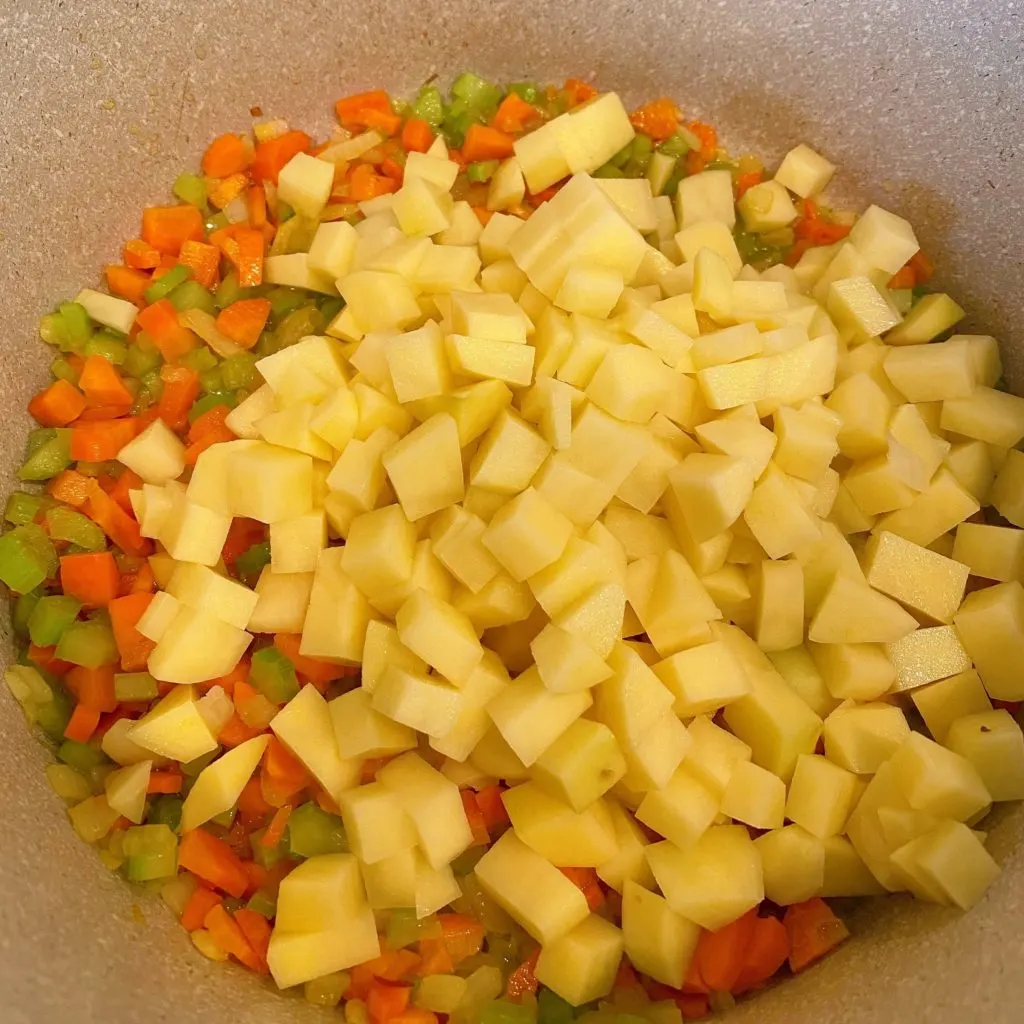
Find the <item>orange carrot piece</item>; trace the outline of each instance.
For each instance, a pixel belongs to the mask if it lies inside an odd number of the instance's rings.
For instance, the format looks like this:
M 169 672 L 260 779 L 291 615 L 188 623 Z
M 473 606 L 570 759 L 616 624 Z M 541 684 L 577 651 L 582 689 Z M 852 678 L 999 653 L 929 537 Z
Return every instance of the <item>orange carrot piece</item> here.
M 137 624 L 151 603 L 152 595 L 146 592 L 119 597 L 113 600 L 107 605 L 115 641 L 119 652 L 123 670 L 127 672 L 139 671 L 145 668 L 150 654 L 155 646 L 154 642 L 137 631 Z
M 478 206 L 473 206 L 473 211 L 476 215 L 482 226 L 486 226 L 494 215 L 494 212 L 488 210 L 484 207 Z
M 116 598 L 120 577 L 112 552 L 102 552 L 65 555 L 60 558 L 60 581 L 64 593 L 77 599 L 88 607 L 103 607 Z
M 164 385 L 157 407 L 159 417 L 173 430 L 182 430 L 187 423 L 187 413 L 198 396 L 200 389 L 199 373 L 194 370 L 183 366 L 164 366 L 161 370 L 161 375 Z
M 215 187 L 210 190 L 208 198 L 211 205 L 217 209 L 222 209 L 244 193 L 248 187 L 250 180 L 247 174 L 241 173 L 236 173 L 218 182 Z
M 681 113 L 675 102 L 668 98 L 662 97 L 637 108 L 630 116 L 630 120 L 636 131 L 645 133 L 658 143 L 673 135 L 677 131 Z
M 829 952 L 844 941 L 850 934 L 844 923 L 836 916 L 822 899 L 816 898 L 802 903 L 794 904 L 787 908 L 783 920 L 790 942 L 789 964 L 794 973 L 799 972 Z
M 285 804 L 276 810 L 260 841 L 264 847 L 274 849 L 283 839 L 292 810 L 292 806 Z
M 242 348 L 250 349 L 257 343 L 270 315 L 271 309 L 270 300 L 263 298 L 240 299 L 222 310 L 216 319 L 216 325 L 219 330 Z
M 265 238 L 262 230 L 241 225 L 233 225 L 213 232 L 210 237 L 211 242 L 218 247 L 235 267 L 238 273 L 239 284 L 245 288 L 262 284 L 262 274 Z
M 112 542 L 128 554 L 139 556 L 148 555 L 152 549 L 152 543 L 141 536 L 139 524 L 93 480 L 92 485 L 82 511 L 101 527 Z
M 154 247 L 141 239 L 132 239 L 125 243 L 122 252 L 122 258 L 125 265 L 131 269 L 142 270 L 150 270 L 159 266 L 161 255 Z
M 212 141 L 203 156 L 201 165 L 204 174 L 216 178 L 225 178 L 245 170 L 252 161 L 251 147 L 237 134 L 225 133 Z
M 474 162 L 506 158 L 512 155 L 514 139 L 509 135 L 495 128 L 473 123 L 467 132 L 462 151 L 464 159 L 468 162 Z
M 176 771 L 151 771 L 147 788 L 147 794 L 179 794 L 183 785 L 183 774 Z
M 34 644 L 30 644 L 27 652 L 29 660 L 42 669 L 54 675 L 63 676 L 74 666 L 69 663 L 55 657 L 55 647 L 40 647 Z
M 118 704 L 114 691 L 114 669 L 112 665 L 104 665 L 94 669 L 78 666 L 69 671 L 66 682 L 70 689 L 76 687 L 80 703 L 101 713 L 108 713 L 114 711 Z
M 63 379 L 59 379 L 31 399 L 28 406 L 28 412 L 44 427 L 63 427 L 75 420 L 86 408 L 86 399 L 74 385 Z
M 887 286 L 891 289 L 909 289 L 914 287 L 916 283 L 916 275 L 913 267 L 908 261 L 889 281 Z
M 490 844 L 490 838 L 483 815 L 477 802 L 475 793 L 470 789 L 462 789 L 460 794 L 467 819 L 470 825 L 473 838 L 473 845 L 486 846 Z
M 141 270 L 125 266 L 111 264 L 105 266 L 104 274 L 111 293 L 136 304 L 141 304 L 144 300 L 144 293 L 151 283 L 151 276 Z
M 379 89 L 372 91 L 356 94 L 340 99 L 335 104 L 335 113 L 340 123 L 345 127 L 367 127 L 366 115 L 373 111 L 381 114 L 392 113 L 389 96 L 385 90 Z
M 220 902 L 211 907 L 204 919 L 203 923 L 217 945 L 247 967 L 258 972 L 262 966 L 261 960 L 249 944 L 236 921 Z
M 231 408 L 225 405 L 218 405 L 209 409 L 194 420 L 190 426 L 186 436 L 189 443 L 194 443 L 210 433 L 216 431 L 224 426 L 225 419 Z
M 184 242 L 188 240 L 202 241 L 204 234 L 203 216 L 199 209 L 187 204 L 162 207 L 147 207 L 143 212 L 141 236 L 143 240 L 163 255 L 177 256 Z
M 275 809 L 263 797 L 261 787 L 258 779 L 254 777 L 249 780 L 238 799 L 238 805 L 239 813 L 249 820 L 261 821 Z
M 251 170 L 252 179 L 256 182 L 268 180 L 276 185 L 280 171 L 297 153 L 309 151 L 313 141 L 305 132 L 292 130 L 284 133 L 276 138 L 260 143 L 256 146 Z
M 676 1003 L 682 1014 L 684 1020 L 699 1020 L 710 1016 L 710 1005 L 707 996 L 703 994 L 693 994 L 685 993 L 676 999 Z
M 438 1024 L 440 1018 L 433 1012 L 414 1006 L 410 1006 L 401 1012 L 391 1016 L 388 1020 L 388 1024 Z
M 417 970 L 420 977 L 438 974 L 449 974 L 454 972 L 454 964 L 451 956 L 443 939 L 421 939 L 418 944 L 419 953 L 421 958 Z
M 368 129 L 374 129 L 389 137 L 394 135 L 400 130 L 402 123 L 401 117 L 390 110 L 386 111 L 366 110 L 362 115 L 364 126 Z
M 246 194 L 246 202 L 247 214 L 250 225 L 255 228 L 260 228 L 267 223 L 267 205 L 265 188 L 260 184 L 250 186 Z
M 698 150 L 691 150 L 684 156 L 685 167 L 687 175 L 693 175 L 702 172 L 710 161 Z
M 74 423 L 71 427 L 70 454 L 71 458 L 77 461 L 98 462 L 115 459 L 122 448 L 137 435 L 137 422 L 133 417 L 124 418 Z
M 80 703 L 75 706 L 63 735 L 67 739 L 82 743 L 87 743 L 95 731 L 99 723 L 101 712 Z
M 402 127 L 401 140 L 403 147 L 409 152 L 427 152 L 434 139 L 434 133 L 432 127 L 427 121 L 416 118 L 409 118 Z
M 222 551 L 222 558 L 228 566 L 233 566 L 238 557 L 254 545 L 263 542 L 267 539 L 268 533 L 266 525 L 244 517 L 234 517 Z
M 397 190 L 398 184 L 394 179 L 376 173 L 372 165 L 368 163 L 359 163 L 353 167 L 349 173 L 348 184 L 348 198 L 355 202 L 362 202 Z
M 742 971 L 755 928 L 756 910 L 752 910 L 735 921 L 714 932 L 702 931 L 694 955 L 694 966 L 705 986 L 712 992 L 724 992 L 731 991 Z
M 366 999 L 367 1007 L 372 1021 L 386 1024 L 408 1007 L 411 993 L 411 986 L 375 978 L 370 985 Z
M 69 469 L 63 471 L 51 480 L 47 488 L 48 493 L 57 500 L 79 509 L 85 502 L 92 487 L 92 480 L 76 470 Z
M 126 410 L 131 407 L 134 399 L 117 370 L 108 360 L 99 355 L 91 355 L 86 358 L 79 380 L 79 387 L 91 406 L 124 406 Z
M 526 130 L 527 126 L 540 119 L 541 115 L 538 109 L 513 92 L 509 92 L 499 106 L 492 123 L 494 128 L 507 134 L 514 135 L 519 134 Z
M 198 341 L 194 333 L 179 322 L 177 310 L 169 300 L 164 298 L 140 311 L 136 320 L 141 330 L 145 331 L 168 362 L 175 360 L 197 346 Z
M 274 792 L 287 798 L 300 791 L 311 783 L 311 776 L 301 762 L 291 754 L 276 736 L 272 736 L 263 757 L 263 773 L 274 785 Z
M 538 949 L 509 975 L 505 992 L 510 999 L 517 1001 L 527 992 L 535 994 L 538 987 L 538 980 L 534 974 L 540 951 Z
M 789 936 L 783 923 L 774 916 L 755 918 L 751 940 L 746 952 L 742 969 L 731 990 L 734 994 L 738 995 L 760 986 L 774 976 L 785 963 L 790 953 Z
M 221 730 L 217 737 L 219 743 L 227 747 L 234 747 L 256 736 L 260 735 L 263 730 L 253 728 L 245 724 L 236 712 Z
M 142 477 L 130 470 L 124 469 L 109 492 L 110 496 L 119 504 L 123 510 L 134 518 L 134 513 L 129 495 L 130 490 L 140 489 L 143 485 Z
M 217 443 L 236 440 L 236 435 L 227 427 L 222 424 L 209 431 L 201 438 L 186 448 L 184 455 L 185 465 L 193 466 L 203 452 Z
M 476 792 L 476 802 L 482 813 L 485 825 L 490 833 L 508 823 L 509 819 L 501 795 L 501 788 L 495 784 L 483 788 Z
M 687 126 L 689 131 L 699 139 L 701 144 L 700 153 L 706 161 L 714 160 L 718 147 L 717 131 L 713 126 L 701 121 L 692 121 Z
M 575 78 L 570 78 L 564 83 L 563 90 L 567 97 L 571 107 L 580 105 L 597 96 L 597 90 L 590 84 Z
M 756 170 L 739 175 L 736 184 L 736 192 L 737 198 L 741 198 L 749 189 L 762 182 L 763 178 L 763 170 Z
M 179 866 L 190 871 L 213 886 L 239 899 L 248 889 L 248 877 L 239 858 L 227 843 L 201 828 L 184 833 L 179 848 Z
M 179 254 L 178 262 L 192 270 L 193 279 L 207 289 L 212 289 L 218 281 L 221 254 L 219 250 L 214 246 L 204 242 L 189 240 L 184 243 Z
M 482 949 L 485 932 L 482 924 L 470 915 L 455 913 L 440 913 L 438 919 L 441 927 L 443 940 L 455 966 Z
M 212 908 L 222 904 L 222 898 L 211 890 L 200 885 L 194 890 L 187 903 L 179 920 L 183 927 L 190 932 L 195 931 L 203 927 L 206 916 Z
M 267 919 L 255 911 L 246 908 L 242 908 L 234 912 L 235 920 L 249 944 L 260 958 L 265 961 L 271 934 L 271 926 Z
M 337 680 L 351 673 L 345 666 L 341 666 L 300 654 L 299 650 L 301 639 L 301 635 L 279 633 L 274 636 L 274 646 L 290 659 L 298 673 L 310 681 L 325 683 Z
M 573 867 L 564 867 L 559 869 L 565 876 L 577 886 L 587 899 L 588 905 L 592 911 L 601 906 L 604 901 L 604 893 L 600 886 L 595 870 L 591 868 Z
M 914 271 L 917 285 L 923 283 L 930 279 L 934 273 L 934 267 L 932 263 L 920 249 L 909 261 Z

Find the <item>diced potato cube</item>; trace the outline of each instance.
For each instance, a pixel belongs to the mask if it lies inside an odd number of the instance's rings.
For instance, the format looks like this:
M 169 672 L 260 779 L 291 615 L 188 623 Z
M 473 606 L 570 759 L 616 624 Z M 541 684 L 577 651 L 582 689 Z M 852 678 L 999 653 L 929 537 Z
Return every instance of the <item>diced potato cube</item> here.
M 161 485 L 180 476 L 184 468 L 185 446 L 161 419 L 157 419 L 118 452 L 117 460 L 140 476 L 144 482 L 155 485 Z
M 260 442 L 242 449 L 235 449 L 227 461 L 227 478 L 233 514 L 270 523 L 303 515 L 310 511 L 312 500 L 312 460 L 309 455 Z
M 360 661 L 367 625 L 371 617 L 370 606 L 355 584 L 342 568 L 343 548 L 326 548 L 321 554 L 314 576 L 314 581 L 302 634 L 300 650 L 302 654 L 339 663 L 356 664 Z
M 585 810 L 622 778 L 626 770 L 625 762 L 614 736 L 604 724 L 579 717 L 539 758 L 532 768 L 532 778 L 542 789 L 566 803 L 579 813 Z
M 566 693 L 589 689 L 611 675 L 611 670 L 586 642 L 549 622 L 533 640 L 530 645 L 541 678 L 547 688 L 556 693 Z
M 917 628 L 916 620 L 896 602 L 854 578 L 838 575 L 825 594 L 809 626 L 808 638 L 816 643 L 827 644 L 888 643 L 897 641 Z
M 849 235 L 849 241 L 872 267 L 876 267 L 894 275 L 920 248 L 912 227 L 907 220 L 873 204 L 858 218 Z
M 1024 530 L 1011 528 L 964 522 L 958 526 L 952 556 L 955 561 L 968 566 L 973 575 L 1001 582 L 1024 579 Z
M 798 758 L 785 807 L 786 817 L 815 836 L 825 839 L 843 832 L 848 818 L 860 794 L 856 775 L 819 755 L 804 754 Z
M 766 898 L 781 906 L 802 902 L 814 896 L 824 885 L 824 841 L 795 824 L 769 832 L 753 842 L 763 864 L 764 888 Z
M 186 607 L 209 614 L 239 629 L 245 628 L 256 604 L 257 596 L 245 586 L 218 573 L 205 566 L 191 563 L 178 563 L 164 591 Z
M 180 606 L 177 613 L 167 626 L 149 657 L 147 667 L 153 677 L 162 682 L 185 684 L 199 683 L 225 675 L 233 670 L 252 640 L 252 636 L 244 630 L 224 621 L 209 611 Z
M 245 628 L 254 633 L 301 633 L 312 588 L 314 576 L 312 572 L 304 573 L 276 574 L 268 565 L 262 571 L 255 587 L 256 603 Z
M 458 430 L 454 419 L 446 413 L 437 413 L 387 450 L 383 457 L 383 464 L 405 513 L 412 522 L 461 500 L 464 494 L 464 481 Z
M 947 817 L 962 821 L 970 819 L 989 806 L 991 798 L 977 769 L 965 758 L 916 733 L 911 733 L 893 755 L 891 763 L 894 779 L 912 808 L 939 817 Z
M 715 169 L 686 176 L 680 181 L 676 197 L 676 211 L 680 229 L 705 220 L 720 221 L 731 229 L 735 225 L 736 217 L 732 179 L 728 171 Z
M 912 306 L 901 323 L 886 335 L 886 343 L 890 345 L 918 345 L 930 341 L 950 328 L 967 314 L 957 303 L 944 293 L 933 293 L 923 297 Z
M 804 629 L 804 578 L 800 563 L 794 560 L 784 561 L 763 561 L 756 576 L 755 637 L 760 648 L 766 652 L 781 651 L 799 645 L 803 639 Z
M 270 525 L 271 566 L 275 573 L 305 573 L 314 571 L 321 552 L 327 545 L 327 527 L 324 511 L 318 510 L 297 517 L 279 520 Z
M 499 493 L 514 495 L 526 488 L 550 451 L 550 445 L 518 416 L 505 409 L 499 413 L 481 442 L 471 462 L 469 474 L 470 482 L 475 486 Z
M 350 223 L 342 220 L 319 224 L 308 253 L 308 266 L 315 272 L 324 274 L 334 279 L 344 277 L 350 270 L 358 236 Z
M 777 181 L 766 181 L 755 185 L 748 189 L 736 204 L 747 230 L 756 233 L 763 233 L 786 227 L 797 219 L 797 210 L 783 184 Z
M 579 1006 L 607 996 L 612 991 L 624 948 L 623 933 L 603 917 L 593 913 L 567 933 L 543 946 L 535 968 L 537 979 L 573 1006 Z
M 665 841 L 648 847 L 646 853 L 655 877 L 671 908 L 688 919 L 709 930 L 716 930 L 732 922 L 760 903 L 765 896 L 760 854 L 743 826 L 718 826 L 710 828 L 691 849 L 684 851 Z
M 520 343 L 525 343 L 527 333 L 532 331 L 532 325 L 514 300 L 508 294 L 483 294 L 463 292 L 453 292 L 452 297 L 451 323 L 455 333 L 483 340 Z
M 462 684 L 476 668 L 483 656 L 483 651 L 472 625 L 466 617 L 446 602 L 423 590 L 415 590 L 397 611 L 396 622 L 400 640 L 410 650 L 457 686 Z
M 675 697 L 674 710 L 681 719 L 716 711 L 749 692 L 750 684 L 742 667 L 727 647 L 720 642 L 714 641 L 678 652 L 654 665 L 654 673 Z
M 718 251 L 704 245 L 697 252 L 693 260 L 693 302 L 696 310 L 707 314 L 717 320 L 727 320 L 732 318 L 732 303 L 733 269 L 728 260 Z M 720 402 L 722 389 L 705 385 L 705 377 L 700 377 L 702 388 L 709 403 L 715 408 L 729 407 L 721 404 L 716 405 L 713 400 L 717 395 Z M 726 379 L 732 380 L 735 375 L 729 374 Z M 712 375 L 708 379 L 714 379 L 719 375 Z
M 782 829 L 786 799 L 786 787 L 782 780 L 772 773 L 751 762 L 741 760 L 735 766 L 721 799 L 720 808 L 721 813 L 743 824 L 759 829 Z
M 886 294 L 882 293 L 867 276 L 857 276 L 834 281 L 830 287 L 826 307 L 836 326 L 849 328 L 869 337 L 877 337 L 901 323 L 902 317 Z
M 582 811 L 576 811 L 532 782 L 526 782 L 505 791 L 502 798 L 516 835 L 528 846 L 556 866 L 574 866 L 595 867 L 609 860 L 617 850 L 614 830 L 607 806 L 600 799 L 593 801 Z
M 950 724 L 944 744 L 971 763 L 979 773 L 993 801 L 1019 800 L 1024 792 L 1024 736 L 1019 725 L 1005 708 L 964 716 Z
M 1024 697 L 1024 687 L 1017 663 L 1021 640 L 1024 635 L 1024 589 L 1018 581 L 996 585 L 973 593 L 967 597 L 955 615 L 955 624 L 964 646 L 971 657 L 991 698 L 999 700 L 1018 700 Z
M 886 652 L 896 671 L 895 691 L 910 690 L 922 685 L 950 677 L 970 669 L 971 660 L 964 648 L 955 627 L 950 625 L 919 629 L 900 640 L 886 646 Z
M 525 490 L 495 513 L 482 536 L 482 542 L 514 579 L 521 581 L 547 567 L 561 555 L 572 532 L 572 523 L 531 487 Z
M 702 542 L 720 534 L 735 522 L 749 503 L 754 487 L 754 473 L 749 461 L 735 456 L 696 453 L 686 456 L 669 475 L 669 484 L 677 499 L 684 519 L 695 541 Z
M 358 270 L 342 278 L 340 291 L 357 325 L 364 331 L 381 331 L 394 328 L 402 328 L 421 318 L 422 314 L 413 292 L 406 280 L 396 274 L 380 271 Z
M 830 181 L 836 169 L 835 165 L 805 144 L 799 144 L 785 155 L 775 175 L 775 180 L 802 198 L 810 198 L 821 192 Z
M 943 430 L 984 441 L 989 444 L 1012 448 L 1018 444 L 1024 436 L 1024 400 L 1018 396 L 986 387 L 977 387 L 968 397 L 947 399 L 943 402 L 940 423 Z
M 657 981 L 675 988 L 681 988 L 694 953 L 700 933 L 698 926 L 673 910 L 664 898 L 651 892 L 631 880 L 627 880 L 623 891 L 622 922 L 625 953 L 636 968 Z
M 976 384 L 970 346 L 961 340 L 952 339 L 941 343 L 893 348 L 887 352 L 884 367 L 887 376 L 909 402 L 928 402 L 968 398 Z
M 442 395 L 450 389 L 450 373 L 441 332 L 436 322 L 428 321 L 424 326 L 413 331 L 390 337 L 385 345 L 385 354 L 389 373 L 398 401 L 403 403 Z
M 664 787 L 647 793 L 636 810 L 637 820 L 681 849 L 690 849 L 714 822 L 719 809 L 718 795 L 706 787 L 698 778 L 688 771 L 684 765 L 679 768 Z
M 969 669 L 948 678 L 914 690 L 911 694 L 913 701 L 934 739 L 940 743 L 945 743 L 951 725 L 960 718 L 990 712 L 992 705 L 977 670 Z
M 587 395 L 599 408 L 621 420 L 645 424 L 662 408 L 666 393 L 666 377 L 664 364 L 653 351 L 636 345 L 623 345 L 610 348 L 587 387 Z
M 217 750 L 217 741 L 197 707 L 195 690 L 190 686 L 180 686 L 175 688 L 125 731 L 125 738 L 147 752 L 147 758 L 153 754 L 186 762 Z
M 389 666 L 384 671 L 373 689 L 373 709 L 391 720 L 432 737 L 444 736 L 450 732 L 462 708 L 461 692 L 444 680 L 421 671 L 416 671 Z
M 921 546 L 929 545 L 979 510 L 979 502 L 977 496 L 970 493 L 949 470 L 940 468 L 926 490 L 914 498 L 909 506 L 886 515 L 878 524 L 878 528 L 898 535 Z M 986 450 L 985 457 L 987 463 L 989 457 Z
M 355 517 L 349 527 L 342 557 L 342 567 L 363 593 L 370 597 L 376 596 L 402 584 L 411 577 L 417 539 L 416 528 L 408 521 L 399 505 L 390 505 Z
M 1019 527 L 1024 527 L 1024 453 L 1016 450 L 1009 450 L 991 489 L 990 502 L 1004 518 Z
M 281 200 L 295 209 L 298 213 L 311 219 L 317 219 L 329 199 L 334 177 L 334 166 L 331 162 L 313 157 L 305 153 L 298 153 L 281 169 L 278 181 L 278 193 Z
M 741 270 L 743 263 L 730 227 L 721 220 L 705 220 L 684 227 L 673 237 L 684 260 L 688 263 L 695 263 L 699 252 L 703 248 L 711 249 L 722 257 L 729 269 L 731 276 L 735 277 Z
M 344 758 L 367 758 L 388 757 L 416 747 L 415 733 L 410 729 L 382 715 L 373 708 L 371 692 L 360 687 L 333 699 L 329 704 L 339 755 Z
M 770 467 L 755 486 L 743 514 L 745 524 L 771 559 L 780 559 L 816 541 L 820 533 L 816 519 L 801 503 L 793 480 L 776 468 Z
M 339 803 L 346 833 L 353 851 L 362 863 L 373 864 L 415 846 L 416 836 L 412 823 L 393 792 L 376 782 L 359 786 L 342 794 Z
M 826 756 L 837 765 L 857 774 L 874 774 L 883 762 L 887 761 L 909 734 L 909 727 L 901 708 L 884 704 L 867 704 L 856 706 L 845 704 L 835 709 L 825 720 L 823 730 Z
M 890 690 L 897 680 L 896 670 L 882 645 L 875 643 L 822 643 L 808 643 L 808 650 L 830 694 L 838 700 L 847 699 L 865 701 L 877 699 Z

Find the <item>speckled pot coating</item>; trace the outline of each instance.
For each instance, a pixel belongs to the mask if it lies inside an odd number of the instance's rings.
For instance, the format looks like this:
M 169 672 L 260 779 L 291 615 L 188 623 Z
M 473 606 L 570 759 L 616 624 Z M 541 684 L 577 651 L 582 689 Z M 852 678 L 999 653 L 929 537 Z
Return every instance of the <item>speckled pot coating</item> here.
M 1012 382 L 1024 387 L 1024 300 L 1020 238 L 1024 230 L 1021 142 L 1024 107 L 1024 7 L 1019 0 L 657 0 L 552 5 L 528 0 L 425 4 L 372 0 L 359 4 L 118 0 L 0 0 L 0 284 L 6 328 L 0 360 L 0 393 L 13 418 L 0 452 L 4 491 L 20 456 L 26 398 L 44 381 L 47 356 L 33 329 L 40 313 L 87 282 L 136 230 L 140 205 L 165 199 L 168 184 L 217 131 L 248 126 L 252 104 L 302 125 L 325 128 L 336 95 L 384 83 L 402 93 L 435 72 L 444 78 L 467 65 L 493 77 L 588 77 L 636 99 L 668 92 L 721 126 L 727 143 L 774 156 L 801 139 L 814 143 L 843 167 L 837 188 L 859 199 L 878 199 L 912 219 L 943 280 L 969 309 L 971 327 L 998 335 L 1006 345 Z M 75 839 L 42 774 L 47 755 L 30 738 L 6 689 L 0 695 L 0 1018 L 5 1024 L 211 1022 L 257 1024 L 328 1019 L 295 997 L 281 998 L 253 978 L 203 960 L 157 902 L 140 898 L 103 869 L 95 855 Z M 1006 870 L 983 903 L 966 917 L 894 897 L 854 919 L 856 940 L 821 966 L 738 1009 L 733 1020 L 762 1022 L 1018 1022 L 1024 999 L 1024 812 L 1014 811 L 993 830 L 992 849 Z

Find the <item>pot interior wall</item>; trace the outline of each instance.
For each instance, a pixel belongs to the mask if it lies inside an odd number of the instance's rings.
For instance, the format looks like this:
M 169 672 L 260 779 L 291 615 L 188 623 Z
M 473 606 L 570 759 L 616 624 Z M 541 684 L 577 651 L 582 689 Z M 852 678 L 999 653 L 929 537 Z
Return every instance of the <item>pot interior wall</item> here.
M 1024 387 L 1024 294 L 1019 287 L 1024 209 L 1019 148 L 1024 85 L 1021 5 L 1015 0 L 945 0 L 944 4 L 735 0 L 617 0 L 557 7 L 528 0 L 413 5 L 375 0 L 352 6 L 231 0 L 226 4 L 0 0 L 0 92 L 6 100 L 0 131 L 0 287 L 7 326 L 0 358 L 0 395 L 11 417 L 0 455 L 5 492 L 20 458 L 26 400 L 44 379 L 47 355 L 33 328 L 40 314 L 91 280 L 136 230 L 141 205 L 166 200 L 169 183 L 220 130 L 248 127 L 252 105 L 304 127 L 327 128 L 333 97 L 382 83 L 403 94 L 434 73 L 444 80 L 467 66 L 492 77 L 587 78 L 635 98 L 673 94 L 690 114 L 713 118 L 733 151 L 753 150 L 773 159 L 797 141 L 809 141 L 841 164 L 837 190 L 859 200 L 875 199 L 911 217 L 944 282 L 970 311 L 969 327 L 1002 339 L 1011 383 Z M 19 1024 L 72 1020 L 188 1024 L 232 1019 L 242 1024 L 325 1019 L 297 998 L 281 1000 L 242 973 L 203 961 L 157 901 L 144 898 L 104 871 L 94 854 L 75 839 L 41 772 L 48 756 L 30 737 L 7 690 L 0 693 L 0 903 L 0 988 L 4 1020 Z M 856 916 L 856 940 L 824 965 L 738 1009 L 735 1020 L 851 1022 L 914 1020 L 1018 1020 L 1023 993 L 1024 815 L 1013 811 L 995 829 L 991 846 L 1006 870 L 983 903 L 967 917 L 895 898 Z M 10 653 L 6 622 L 0 646 Z

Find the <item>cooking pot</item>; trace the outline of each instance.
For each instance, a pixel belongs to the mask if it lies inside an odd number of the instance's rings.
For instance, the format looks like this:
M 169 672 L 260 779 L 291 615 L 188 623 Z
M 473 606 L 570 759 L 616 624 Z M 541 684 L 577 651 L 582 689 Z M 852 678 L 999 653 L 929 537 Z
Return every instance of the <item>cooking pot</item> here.
M 466 67 L 497 79 L 584 77 L 634 100 L 672 94 L 689 114 L 714 121 L 732 152 L 756 151 L 770 162 L 798 141 L 809 141 L 841 166 L 834 195 L 884 204 L 911 219 L 940 279 L 970 311 L 967 328 L 1001 338 L 1010 386 L 1024 392 L 1022 128 L 1024 121 L 1024 8 L 1019 0 L 909 0 L 901 4 L 862 0 L 606 0 L 554 5 L 533 0 L 423 3 L 371 0 L 351 5 L 245 0 L 199 3 L 188 0 L 0 0 L 0 96 L 0 284 L 6 327 L 0 351 L 0 395 L 10 417 L 0 450 L 5 492 L 22 454 L 26 400 L 44 382 L 49 355 L 36 334 L 37 317 L 96 277 L 137 229 L 142 205 L 167 200 L 169 184 L 217 132 L 249 127 L 251 106 L 309 129 L 326 130 L 335 97 L 381 84 L 405 95 L 434 73 L 444 80 Z M 159 902 L 111 875 L 74 835 L 42 772 L 50 756 L 31 736 L 6 689 L 0 697 L 0 1018 L 5 1024 L 319 1021 L 328 1018 L 293 995 L 283 998 L 249 974 L 204 961 Z M 1024 1001 L 1024 810 L 1015 809 L 994 824 L 989 846 L 1005 870 L 981 904 L 966 915 L 892 896 L 852 916 L 853 940 L 823 964 L 737 1008 L 731 1018 L 739 1022 L 1019 1022 Z M 1 653 L 12 651 L 5 609 Z

